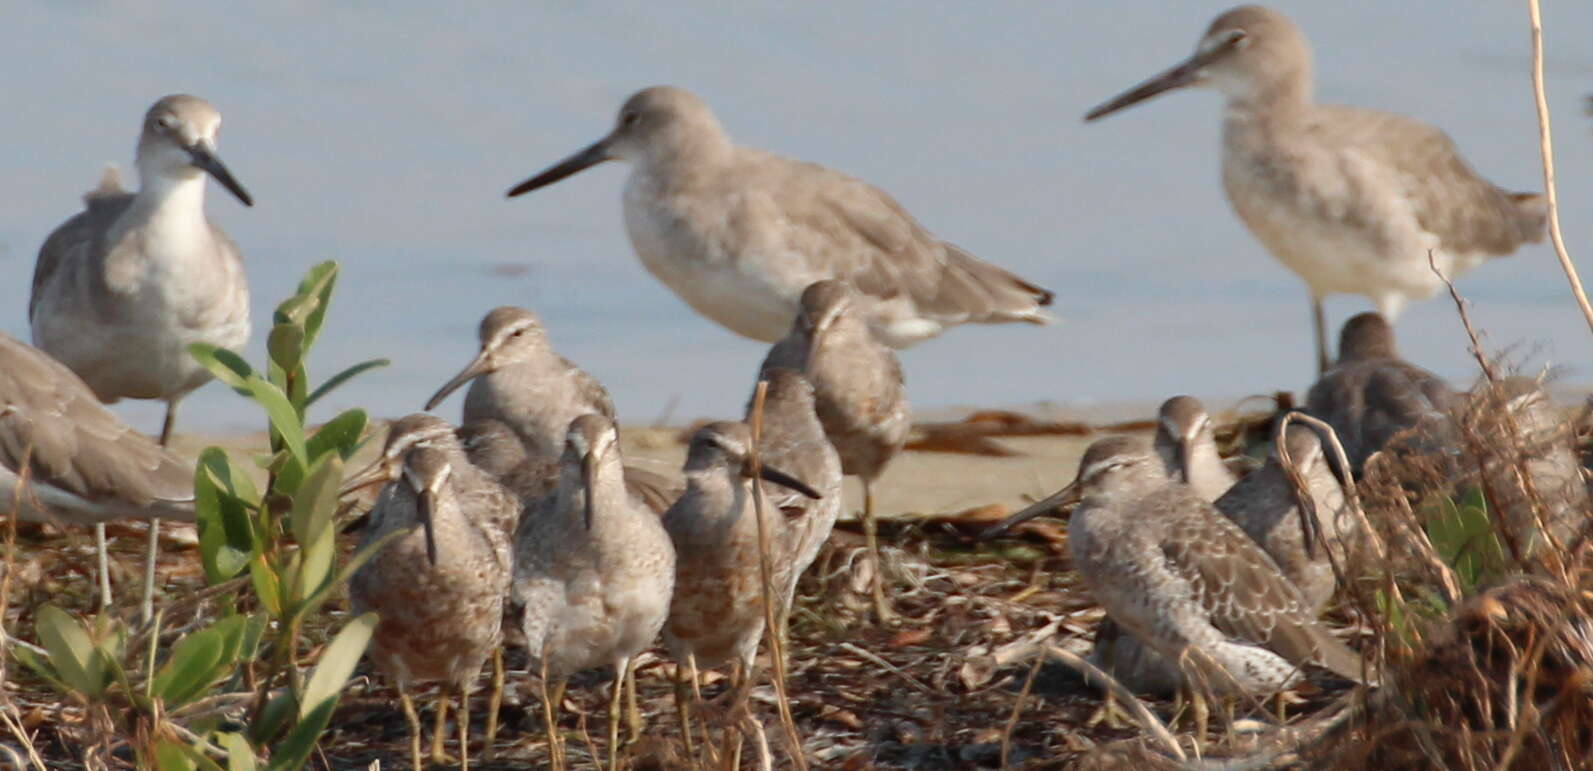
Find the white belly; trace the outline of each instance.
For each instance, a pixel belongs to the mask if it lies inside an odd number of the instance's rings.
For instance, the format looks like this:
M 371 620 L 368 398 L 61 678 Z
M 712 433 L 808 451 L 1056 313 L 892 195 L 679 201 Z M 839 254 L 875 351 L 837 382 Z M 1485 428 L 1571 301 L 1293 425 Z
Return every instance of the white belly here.
M 769 263 L 770 255 L 754 245 L 740 244 L 715 221 L 680 216 L 654 203 L 633 184 L 626 187 L 624 211 L 628 235 L 639 260 L 655 276 L 696 311 L 740 335 L 768 343 L 785 337 L 795 316 L 801 292 L 813 278 L 779 275 Z

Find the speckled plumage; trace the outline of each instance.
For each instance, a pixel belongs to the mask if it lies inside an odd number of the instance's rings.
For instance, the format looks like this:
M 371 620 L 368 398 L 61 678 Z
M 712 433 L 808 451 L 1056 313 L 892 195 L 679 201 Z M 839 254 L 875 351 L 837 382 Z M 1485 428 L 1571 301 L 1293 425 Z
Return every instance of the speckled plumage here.
M 633 248 L 645 267 L 696 311 L 740 335 L 769 343 L 781 339 L 797 310 L 799 296 L 812 281 L 831 277 L 847 281 L 862 294 L 861 310 L 881 339 L 896 348 L 912 345 L 960 323 L 1048 322 L 1051 293 L 934 237 L 887 194 L 865 182 L 822 167 L 734 144 L 707 106 L 694 95 L 677 87 L 656 85 L 628 98 L 610 135 L 508 191 L 511 197 L 548 185 L 605 160 L 620 159 L 634 165 L 623 195 L 625 222 Z
M 469 462 L 450 425 L 429 415 L 412 415 L 393 424 L 382 462 L 390 481 L 378 496 L 362 546 L 397 530 L 409 530 L 356 571 L 348 587 L 354 612 L 376 611 L 381 617 L 368 650 L 373 660 L 405 690 L 413 683 L 436 680 L 467 690 L 499 641 L 503 601 L 508 592 L 511 564 L 509 530 L 521 508 L 516 496 Z M 428 497 L 437 563 L 430 563 L 420 509 L 423 497 Z
M 622 670 L 630 659 L 651 644 L 666 618 L 675 578 L 675 552 L 658 516 L 635 500 L 625 489 L 617 431 L 611 419 L 591 413 L 575 419 L 569 427 L 556 490 L 529 509 L 515 537 L 514 603 L 522 609 L 522 629 L 537 672 L 545 665 L 549 679 L 560 680 L 577 671 L 608 664 Z
M 1289 686 L 1299 678 L 1299 665 L 1318 665 L 1350 678 L 1361 678 L 1361 657 L 1330 635 L 1271 559 L 1239 529 L 1186 486 L 1168 478 L 1153 450 L 1140 438 L 1112 437 L 1095 442 L 1083 455 L 1078 480 L 1066 490 L 1010 518 L 1019 522 L 1075 496 L 1082 498 L 1069 523 L 1071 558 L 1099 603 L 1124 628 L 1215 690 L 1267 693 Z
M 1086 119 L 1099 118 L 1173 88 L 1194 85 L 1214 87 L 1225 95 L 1222 153 L 1223 187 L 1236 214 L 1270 253 L 1307 283 L 1313 302 L 1319 360 L 1326 367 L 1326 335 L 1322 325 L 1321 297 L 1339 293 L 1365 294 L 1392 320 L 1409 300 L 1427 299 L 1444 286 L 1428 265 L 1429 250 L 1440 272 L 1454 278 L 1492 256 L 1508 255 L 1525 242 L 1541 241 L 1546 233 L 1546 203 L 1541 195 L 1509 192 L 1490 183 L 1473 170 L 1444 132 L 1406 116 L 1361 108 L 1317 103 L 1314 99 L 1311 49 L 1300 29 L 1281 12 L 1249 4 L 1229 10 L 1213 21 L 1189 59 L 1092 110 Z
M 123 517 L 193 520 L 193 467 L 121 421 L 100 403 L 88 386 L 69 369 L 40 350 L 0 332 L 0 514 L 10 515 L 14 508 L 22 519 L 87 524 Z M 14 494 L 24 458 L 28 460 L 31 483 L 18 502 Z
M 784 514 L 782 525 L 785 534 L 778 542 L 781 551 L 776 555 L 776 584 L 787 604 L 787 612 L 798 578 L 813 561 L 828 538 L 840 513 L 842 498 L 842 468 L 838 453 L 829 441 L 817 416 L 814 392 L 811 384 L 798 371 L 782 368 L 772 368 L 760 374 L 768 382 L 759 447 L 762 462 L 805 483 L 823 497 L 815 500 L 798 491 L 776 484 L 764 485 L 769 503 Z
M 1286 428 L 1285 440 L 1291 461 L 1305 482 L 1314 509 L 1320 545 L 1308 554 L 1295 489 L 1287 477 L 1275 447 L 1263 467 L 1238 482 L 1228 493 L 1216 501 L 1216 508 L 1234 522 L 1272 557 L 1285 577 L 1294 584 L 1312 611 L 1319 611 L 1331 598 L 1337 584 L 1329 555 L 1347 570 L 1363 555 L 1364 536 L 1349 508 L 1342 484 L 1333 473 L 1315 429 L 1296 424 Z
M 1393 329 L 1378 313 L 1368 312 L 1352 317 L 1342 328 L 1338 361 L 1309 389 L 1305 411 L 1327 422 L 1337 434 L 1355 471 L 1359 473 L 1366 460 L 1396 437 L 1425 423 L 1421 437 L 1413 437 L 1440 452 L 1454 447 L 1454 439 L 1445 426 L 1454 401 L 1454 394 L 1440 378 L 1403 360 L 1396 350 Z

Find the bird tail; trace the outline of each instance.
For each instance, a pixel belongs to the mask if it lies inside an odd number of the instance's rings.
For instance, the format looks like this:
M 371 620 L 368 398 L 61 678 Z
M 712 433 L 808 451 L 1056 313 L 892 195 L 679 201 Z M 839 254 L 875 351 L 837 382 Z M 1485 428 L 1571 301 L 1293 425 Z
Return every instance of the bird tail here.
M 86 192 L 83 196 L 84 203 L 90 207 L 103 200 L 124 195 L 128 192 L 123 183 L 123 177 L 117 165 L 113 164 L 107 164 L 95 188 Z
M 981 323 L 996 323 L 1018 321 L 1040 324 L 1055 322 L 1057 317 L 1041 308 L 1053 304 L 1054 293 L 1003 269 L 985 262 L 953 244 L 943 243 L 947 259 L 939 290 L 939 304 L 953 306 L 970 321 Z
M 1527 242 L 1536 243 L 1543 241 L 1547 236 L 1548 213 L 1547 199 L 1545 195 L 1537 193 L 1509 193 L 1509 198 L 1514 208 L 1515 220 L 1522 239 Z
M 1333 636 L 1324 626 L 1316 625 L 1313 633 L 1318 654 L 1316 664 L 1340 676 L 1353 681 L 1372 685 L 1376 685 L 1376 680 L 1367 670 L 1366 663 L 1361 655 Z

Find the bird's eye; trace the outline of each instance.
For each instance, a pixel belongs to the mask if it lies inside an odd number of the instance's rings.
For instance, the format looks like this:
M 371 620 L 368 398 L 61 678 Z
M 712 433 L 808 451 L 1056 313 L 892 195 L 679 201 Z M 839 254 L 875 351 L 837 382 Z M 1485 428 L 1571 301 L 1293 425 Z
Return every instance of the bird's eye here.
M 177 122 L 174 116 L 168 114 L 164 114 L 157 117 L 155 122 L 161 129 L 170 130 L 176 127 Z
M 1235 29 L 1228 33 L 1228 44 L 1238 48 L 1244 48 L 1249 44 L 1247 31 L 1240 29 Z
M 635 112 L 626 112 L 621 119 L 621 124 L 624 126 L 634 126 L 639 120 L 639 113 Z

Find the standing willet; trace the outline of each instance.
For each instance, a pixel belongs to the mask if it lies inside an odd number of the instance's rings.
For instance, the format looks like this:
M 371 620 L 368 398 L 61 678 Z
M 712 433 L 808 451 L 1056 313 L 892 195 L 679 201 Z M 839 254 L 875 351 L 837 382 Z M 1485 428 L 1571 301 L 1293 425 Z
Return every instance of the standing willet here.
M 1541 195 L 1505 191 L 1477 175 L 1442 131 L 1402 115 L 1314 102 L 1311 50 L 1298 27 L 1281 13 L 1258 6 L 1239 6 L 1215 19 L 1190 58 L 1088 112 L 1085 120 L 1094 120 L 1169 90 L 1194 85 L 1214 87 L 1225 95 L 1222 165 L 1224 188 L 1234 211 L 1268 251 L 1307 283 L 1311 298 L 1320 373 L 1329 364 L 1321 299 L 1337 292 L 1365 295 L 1392 321 L 1410 299 L 1426 299 L 1444 286 L 1428 265 L 1429 253 L 1444 276 L 1457 276 L 1490 257 L 1511 254 L 1523 243 L 1543 240 L 1546 230 L 1546 205 Z
M 462 422 L 467 426 L 485 420 L 496 420 L 518 435 L 533 463 L 555 463 L 562 453 L 569 424 L 578 416 L 595 413 L 613 420 L 616 412 L 609 394 L 598 380 L 553 350 L 544 327 L 532 311 L 512 306 L 500 306 L 487 313 L 479 324 L 480 350 L 476 357 L 428 400 L 424 409 L 431 410 L 460 386 L 468 383 Z M 636 468 L 626 468 L 626 482 L 633 495 L 661 514 L 679 496 L 680 484 L 666 476 Z
M 663 518 L 677 554 L 675 590 L 662 636 L 678 664 L 676 699 L 683 735 L 689 743 L 687 678 L 698 668 L 731 664 L 735 702 L 750 685 L 757 646 L 765 631 L 765 596 L 762 584 L 759 527 L 753 496 L 753 469 L 748 457 L 753 441 L 747 424 L 736 422 L 713 422 L 699 429 L 692 438 L 684 468 L 687 490 Z M 762 478 L 791 490 L 799 519 L 787 521 L 785 495 L 767 487 L 763 526 L 770 549 L 770 572 L 777 619 L 784 618 L 797 579 L 816 554 L 824 536 L 813 539 L 838 514 L 839 460 L 828 446 L 812 412 L 812 395 L 800 377 L 787 370 L 778 370 L 770 379 L 764 446 L 776 456 L 763 458 L 758 471 Z M 775 464 L 793 460 L 829 489 L 826 497 Z
M 1372 311 L 1352 317 L 1341 330 L 1338 361 L 1309 389 L 1305 411 L 1329 423 L 1338 436 L 1357 475 L 1368 458 L 1398 436 L 1423 424 L 1441 432 L 1423 439 L 1438 439 L 1440 444 L 1449 444 L 1441 435 L 1455 397 L 1445 383 L 1435 375 L 1403 360 L 1397 352 L 1392 327 L 1383 317 Z
M 395 423 L 375 473 L 390 477 L 374 508 L 362 546 L 400 529 L 408 531 L 361 566 L 350 579 L 349 594 L 354 612 L 376 611 L 381 617 L 370 644 L 371 658 L 397 683 L 411 731 L 411 760 L 416 771 L 421 768 L 419 721 L 408 693 L 412 683 L 440 679 L 458 695 L 458 731 L 461 768 L 468 768 L 469 692 L 483 665 L 499 646 L 504 597 L 508 593 L 511 568 L 509 536 L 503 526 L 518 517 L 520 504 L 513 494 L 470 463 L 450 426 L 430 415 L 411 415 Z M 431 751 L 432 763 L 446 763 L 443 748 L 449 693 L 444 692 L 438 700 Z M 398 458 L 396 480 L 390 458 Z
M 1308 550 L 1296 491 L 1283 466 L 1279 451 L 1274 447 L 1264 466 L 1239 481 L 1215 503 L 1217 509 L 1234 522 L 1272 558 L 1287 579 L 1294 584 L 1313 612 L 1319 611 L 1331 598 L 1337 583 L 1330 556 L 1346 569 L 1352 564 L 1350 557 L 1359 555 L 1358 538 L 1362 536 L 1350 511 L 1342 484 L 1333 472 L 1315 429 L 1295 424 L 1285 430 L 1284 439 L 1290 460 L 1303 481 L 1314 511 L 1317 546 Z
M 861 180 L 825 168 L 734 144 L 704 102 L 681 88 L 656 85 L 628 98 L 609 135 L 508 191 L 510 198 L 553 183 L 601 162 L 618 159 L 634 165 L 624 193 L 624 217 L 633 248 L 647 269 L 699 313 L 743 336 L 771 343 L 787 332 L 804 288 L 817 279 L 845 279 L 864 295 L 861 310 L 880 339 L 893 347 L 907 347 L 961 323 L 1048 322 L 1053 318 L 1041 308 L 1051 302 L 1053 294 L 933 236 L 886 193 Z
M 17 516 L 21 519 L 95 525 L 101 603 L 111 602 L 103 522 L 122 517 L 194 520 L 192 466 L 130 427 L 105 408 L 90 389 L 75 373 L 40 350 L 0 333 L 0 514 Z M 29 485 L 20 485 L 25 467 Z
M 1235 484 L 1235 477 L 1219 454 L 1211 418 L 1202 403 L 1193 397 L 1180 395 L 1166 400 L 1160 407 L 1154 446 L 1170 476 L 1185 481 L 1203 500 L 1214 501 Z
M 839 454 L 844 473 L 860 477 L 864 494 L 863 522 L 873 571 L 873 594 L 876 612 L 882 622 L 890 619 L 891 612 L 883 590 L 883 568 L 879 560 L 872 483 L 904 445 L 912 426 L 901 365 L 894 352 L 872 336 L 857 301 L 860 296 L 841 280 L 816 281 L 801 294 L 799 311 L 786 337 L 771 348 L 760 369 L 765 372 L 775 367 L 800 370 L 812 384 L 819 419 Z
M 189 95 L 172 95 L 158 100 L 145 115 L 136 155 L 141 185 L 136 195 L 125 192 L 111 173 L 85 199 L 86 209 L 55 229 L 39 250 L 28 309 L 34 343 L 79 375 L 102 401 L 113 402 L 123 398 L 160 399 L 168 403 L 159 443 L 169 443 L 178 401 L 212 377 L 189 353 L 186 346 L 200 342 L 236 349 L 246 343 L 250 328 L 248 291 L 240 254 L 230 238 L 206 218 L 203 205 L 206 173 L 249 206 L 253 201 L 214 153 L 221 115 L 207 101 Z M 158 519 L 151 521 L 143 616 L 151 617 Z
M 617 430 L 610 418 L 589 413 L 575 419 L 569 426 L 556 490 L 527 512 L 515 537 L 513 601 L 523 609 L 522 628 L 534 665 L 542 675 L 544 715 L 551 754 L 557 764 L 560 754 L 555 715 L 568 676 L 595 666 L 612 665 L 615 669 L 609 712 L 608 768 L 615 768 L 623 684 L 634 656 L 649 646 L 665 622 L 675 579 L 676 555 L 660 518 L 626 491 Z M 633 737 L 641 727 L 632 688 L 627 716 Z
M 1077 501 L 1069 526 L 1070 555 L 1097 600 L 1116 621 L 1169 660 L 1178 661 L 1187 678 L 1219 692 L 1273 693 L 1299 680 L 1299 664 L 1316 665 L 1357 681 L 1362 678 L 1362 659 L 1318 623 L 1313 612 L 1267 554 L 1230 521 L 1188 487 L 1169 478 L 1151 447 L 1139 438 L 1111 437 L 1092 443 L 1081 460 L 1078 478 L 1063 490 L 1008 518 L 996 531 Z

